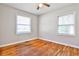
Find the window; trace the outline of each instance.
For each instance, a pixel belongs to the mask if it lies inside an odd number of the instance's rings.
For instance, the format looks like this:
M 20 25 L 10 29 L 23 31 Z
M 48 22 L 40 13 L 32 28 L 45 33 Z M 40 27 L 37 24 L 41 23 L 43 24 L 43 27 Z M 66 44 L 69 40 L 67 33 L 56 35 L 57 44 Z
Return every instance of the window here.
M 58 20 L 58 34 L 62 35 L 66 34 L 64 35 L 75 35 L 75 19 L 74 14 L 67 14 L 69 15 L 59 16 L 58 18 L 59 22 Z
M 17 20 L 16 24 L 17 22 L 16 26 L 17 24 L 16 29 L 16 34 L 20 34 L 29 33 L 31 32 L 31 19 L 28 17 L 21 16 L 17 16 Z

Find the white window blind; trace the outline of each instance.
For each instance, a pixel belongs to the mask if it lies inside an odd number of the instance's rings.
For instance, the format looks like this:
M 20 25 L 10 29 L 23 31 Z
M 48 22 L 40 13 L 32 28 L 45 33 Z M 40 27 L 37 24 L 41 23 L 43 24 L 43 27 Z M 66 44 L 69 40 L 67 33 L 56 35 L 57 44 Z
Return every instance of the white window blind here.
M 63 16 L 59 16 L 58 21 L 58 33 L 62 35 L 64 34 L 67 35 L 75 35 L 75 18 L 73 12 L 72 14 L 68 14 Z
M 17 34 L 30 33 L 31 31 L 31 18 L 27 17 L 21 16 L 18 15 L 17 17 L 17 21 L 16 24 L 17 22 L 16 26 L 17 24 L 16 28 L 16 32 Z

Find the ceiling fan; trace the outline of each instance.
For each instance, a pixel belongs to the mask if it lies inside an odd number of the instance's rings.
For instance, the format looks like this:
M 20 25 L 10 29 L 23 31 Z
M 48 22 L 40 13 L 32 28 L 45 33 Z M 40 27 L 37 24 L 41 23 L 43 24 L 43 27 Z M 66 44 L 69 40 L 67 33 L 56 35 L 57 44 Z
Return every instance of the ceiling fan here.
M 37 7 L 37 10 L 41 9 L 39 8 L 50 7 L 50 5 L 46 3 L 39 3 Z

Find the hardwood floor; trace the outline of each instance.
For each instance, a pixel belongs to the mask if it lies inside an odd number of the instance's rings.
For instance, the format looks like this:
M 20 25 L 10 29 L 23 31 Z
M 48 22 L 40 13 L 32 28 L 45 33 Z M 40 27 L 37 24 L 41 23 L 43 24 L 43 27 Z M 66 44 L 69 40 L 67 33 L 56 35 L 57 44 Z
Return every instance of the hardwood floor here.
M 79 56 L 79 49 L 78 49 L 71 47 L 63 45 L 57 44 L 52 42 L 46 41 L 40 39 L 37 39 L 29 41 L 22 43 L 18 44 L 5 47 L 1 48 L 0 49 L 0 55 L 3 56 Z

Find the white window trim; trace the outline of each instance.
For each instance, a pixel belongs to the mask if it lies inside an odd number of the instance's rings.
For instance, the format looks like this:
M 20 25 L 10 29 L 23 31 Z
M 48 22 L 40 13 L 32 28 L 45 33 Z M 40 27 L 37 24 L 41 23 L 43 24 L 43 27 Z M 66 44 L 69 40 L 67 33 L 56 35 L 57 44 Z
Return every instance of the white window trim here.
M 71 12 L 73 13 L 68 13 L 61 15 L 57 16 L 57 21 L 58 19 L 57 23 L 57 27 L 56 31 L 58 36 L 75 36 L 76 34 L 76 12 Z M 59 27 L 58 21 L 59 23 L 59 17 L 66 15 L 68 14 L 74 14 L 74 24 L 65 24 L 67 25 L 63 24 L 65 25 L 60 25 L 61 26 L 62 26 L 66 25 L 64 26 L 69 25 L 74 25 L 74 35 L 69 34 L 65 34 L 61 33 L 63 34 L 58 33 L 58 27 Z

